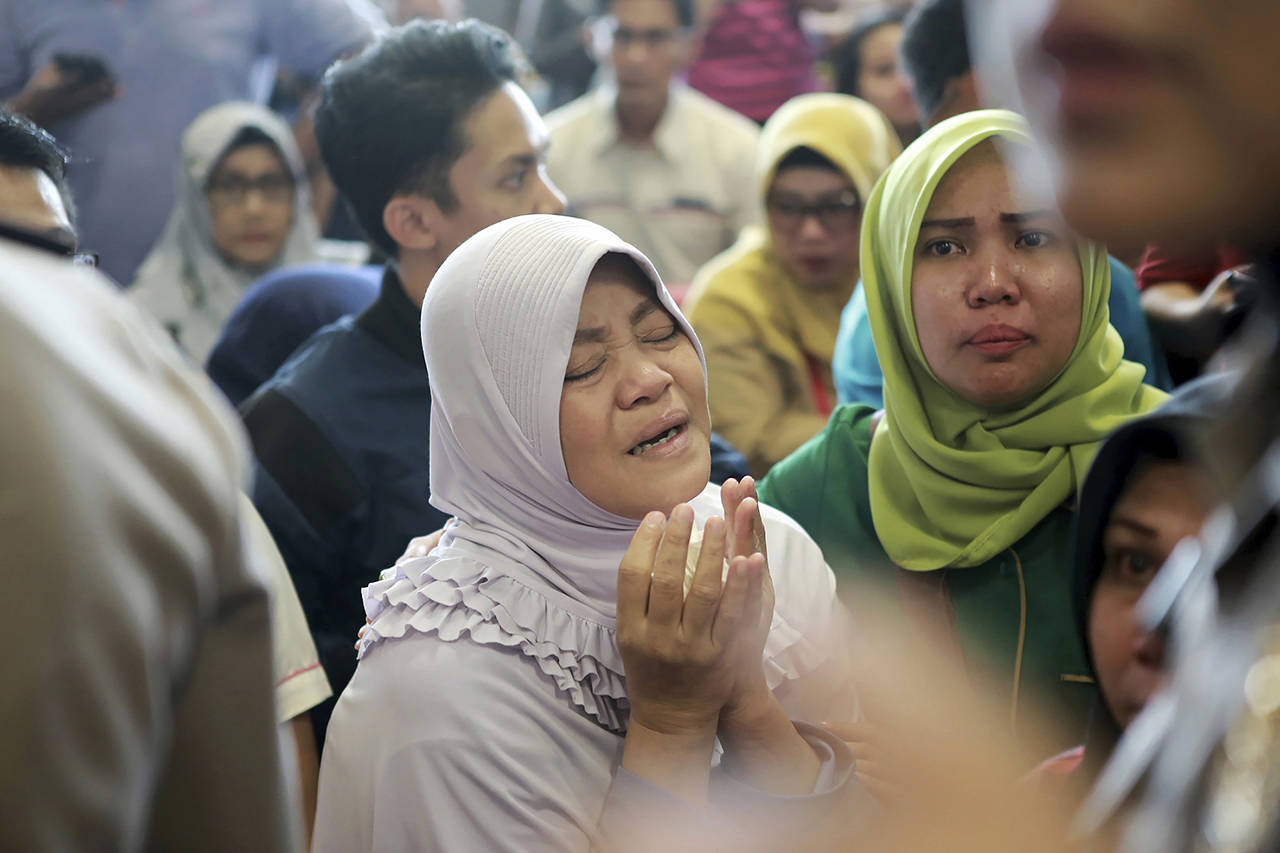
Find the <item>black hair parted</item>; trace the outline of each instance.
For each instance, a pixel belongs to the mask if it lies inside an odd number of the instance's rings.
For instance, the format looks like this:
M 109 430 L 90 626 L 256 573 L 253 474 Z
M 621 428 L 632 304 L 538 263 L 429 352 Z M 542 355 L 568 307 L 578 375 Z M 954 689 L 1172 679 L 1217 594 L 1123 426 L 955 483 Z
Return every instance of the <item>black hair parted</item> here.
M 69 155 L 53 136 L 26 117 L 0 109 L 0 166 L 19 169 L 32 168 L 37 169 L 47 175 L 57 188 L 68 216 L 74 226 L 75 209 L 66 178 Z
M 686 28 L 692 28 L 696 19 L 695 15 L 694 0 L 667 0 L 674 8 L 681 27 Z M 609 15 L 616 0 L 598 0 L 597 5 L 598 15 Z
M 862 59 L 861 54 L 863 42 L 873 33 L 885 26 L 902 24 L 906 14 L 905 10 L 894 8 L 879 13 L 861 23 L 832 51 L 831 58 L 835 76 L 835 90 L 841 93 L 861 97 L 858 85 L 858 78 L 862 69 Z
M 446 212 L 455 209 L 458 203 L 449 184 L 450 169 L 469 144 L 462 126 L 475 107 L 504 83 L 515 80 L 522 64 L 512 39 L 501 30 L 473 19 L 455 23 L 436 20 L 412 22 L 385 33 L 358 55 L 335 64 L 325 75 L 315 117 L 315 132 L 323 160 L 335 184 L 374 245 L 394 258 L 399 248 L 382 225 L 384 206 L 399 193 L 420 192 L 429 196 Z
M 930 116 L 942 102 L 947 83 L 970 72 L 972 67 L 969 49 L 963 0 L 920 0 L 905 20 L 900 51 L 905 71 L 913 80 L 915 98 L 923 116 Z

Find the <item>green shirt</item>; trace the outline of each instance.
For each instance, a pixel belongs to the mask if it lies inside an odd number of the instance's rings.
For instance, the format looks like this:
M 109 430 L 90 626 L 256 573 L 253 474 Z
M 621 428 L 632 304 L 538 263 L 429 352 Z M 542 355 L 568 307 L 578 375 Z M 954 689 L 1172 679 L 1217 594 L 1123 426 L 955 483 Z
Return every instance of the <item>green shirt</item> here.
M 969 673 L 983 672 L 999 690 L 1015 733 L 1021 709 L 1034 705 L 1054 728 L 1046 748 L 1065 748 L 1081 742 L 1095 693 L 1075 626 L 1070 593 L 1072 513 L 1064 507 L 1054 510 L 1011 547 L 982 565 L 942 570 L 954 611 L 959 644 Z M 757 489 L 762 500 L 793 517 L 822 548 L 825 558 L 835 572 L 842 599 L 858 614 L 858 588 L 875 588 L 899 604 L 897 572 L 879 542 L 872 521 L 868 489 L 868 466 L 873 408 L 865 405 L 842 405 L 834 411 L 826 428 L 773 468 Z

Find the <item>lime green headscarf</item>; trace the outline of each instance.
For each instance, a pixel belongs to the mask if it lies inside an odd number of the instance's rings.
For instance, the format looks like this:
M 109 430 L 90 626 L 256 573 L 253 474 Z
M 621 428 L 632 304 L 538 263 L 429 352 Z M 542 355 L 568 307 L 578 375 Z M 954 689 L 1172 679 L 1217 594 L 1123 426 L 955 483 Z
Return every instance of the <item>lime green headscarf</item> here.
M 908 148 L 878 182 L 866 206 L 861 237 L 862 272 L 874 343 L 884 374 L 885 415 L 872 439 L 869 463 L 870 502 L 876 534 L 890 558 L 902 568 L 920 571 L 982 564 L 1013 544 L 1077 490 L 1102 438 L 1124 422 L 1157 406 L 1167 395 L 1142 383 L 1144 368 L 1123 360 L 1123 342 L 1109 322 L 1110 267 L 1104 247 L 1081 241 L 1079 248 L 1083 285 L 1080 333 L 1069 360 L 1051 384 L 1016 410 L 993 412 L 964 400 L 941 383 L 927 366 L 916 332 L 911 306 L 912 261 L 922 220 L 939 183 L 954 163 L 975 145 L 993 137 L 1030 146 L 1025 120 L 1009 111 L 985 110 L 960 115 L 934 126 Z

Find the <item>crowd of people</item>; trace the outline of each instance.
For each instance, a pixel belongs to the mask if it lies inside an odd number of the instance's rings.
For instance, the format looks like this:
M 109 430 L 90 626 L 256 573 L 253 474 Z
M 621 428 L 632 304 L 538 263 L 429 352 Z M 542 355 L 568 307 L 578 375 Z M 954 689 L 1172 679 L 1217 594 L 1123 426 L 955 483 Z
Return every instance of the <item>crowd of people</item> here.
M 0 694 L 0 846 L 5 849 L 439 851 L 1262 849 L 1280 828 L 1280 640 L 1273 532 L 1280 349 L 1275 199 L 1280 198 L 1280 65 L 1269 41 L 1280 14 L 1269 0 L 1234 0 L 1230 14 L 1205 0 L 914 0 L 547 0 L 504 4 L 354 0 L 188 0 L 175 4 L 0 1 L 0 388 L 0 529 L 16 591 L 0 607 L 19 643 Z

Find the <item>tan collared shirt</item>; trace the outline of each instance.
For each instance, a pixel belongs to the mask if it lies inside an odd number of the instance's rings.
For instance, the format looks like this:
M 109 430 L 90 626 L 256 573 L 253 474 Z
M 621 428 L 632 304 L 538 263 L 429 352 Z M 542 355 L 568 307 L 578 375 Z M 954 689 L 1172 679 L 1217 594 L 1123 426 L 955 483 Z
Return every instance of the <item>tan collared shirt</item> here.
M 753 167 L 759 130 L 754 123 L 682 85 L 672 85 L 667 108 L 649 145 L 640 145 L 620 140 L 614 106 L 616 91 L 610 85 L 587 94 L 546 116 L 551 138 L 548 172 L 568 198 L 568 212 L 609 228 L 649 256 L 668 285 L 688 285 L 701 265 L 732 244 L 742 226 L 760 221 L 760 205 Z

